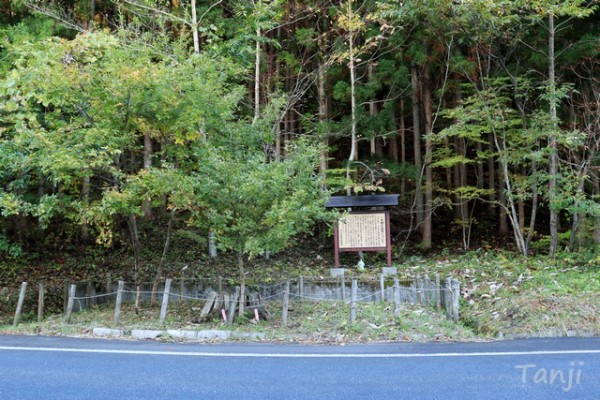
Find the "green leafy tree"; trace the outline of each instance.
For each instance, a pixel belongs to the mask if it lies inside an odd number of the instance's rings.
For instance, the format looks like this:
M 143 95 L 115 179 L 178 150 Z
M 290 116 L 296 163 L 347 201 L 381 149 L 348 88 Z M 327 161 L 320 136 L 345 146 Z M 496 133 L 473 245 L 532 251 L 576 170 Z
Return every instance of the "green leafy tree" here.
M 215 233 L 220 249 L 233 251 L 237 256 L 239 277 L 241 288 L 240 313 L 243 313 L 245 289 L 245 260 L 268 253 L 274 254 L 291 245 L 297 235 L 309 231 L 316 219 L 323 217 L 326 197 L 321 188 L 321 177 L 315 172 L 319 162 L 319 147 L 301 138 L 288 145 L 285 157 L 279 161 L 270 160 L 263 150 L 265 135 L 247 123 L 229 125 L 224 142 L 211 147 L 198 148 L 198 157 L 203 160 L 193 178 L 196 196 L 192 204 L 203 205 L 204 209 L 197 209 L 197 221 L 208 224 Z

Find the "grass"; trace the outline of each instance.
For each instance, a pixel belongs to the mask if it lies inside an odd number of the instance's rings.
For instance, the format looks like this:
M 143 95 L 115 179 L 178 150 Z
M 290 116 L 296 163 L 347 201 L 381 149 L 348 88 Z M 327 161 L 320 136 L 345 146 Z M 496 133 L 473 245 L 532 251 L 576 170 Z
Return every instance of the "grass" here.
M 203 330 L 229 330 L 237 332 L 254 333 L 259 332 L 265 334 L 264 340 L 275 342 L 286 342 L 332 344 L 376 342 L 387 341 L 429 341 L 462 340 L 475 339 L 476 335 L 466 327 L 447 320 L 445 316 L 431 309 L 420 306 L 404 305 L 398 318 L 394 318 L 393 303 L 359 303 L 357 307 L 357 319 L 352 325 L 349 321 L 349 304 L 342 302 L 322 302 L 290 302 L 287 326 L 283 326 L 281 320 L 281 303 L 277 302 L 268 303 L 267 308 L 271 315 L 270 319 L 257 322 L 247 316 L 230 325 L 225 323 L 216 315 L 211 321 L 200 323 L 194 322 L 200 308 L 196 305 L 189 303 L 174 306 L 169 312 L 164 324 L 159 323 L 159 307 L 145 308 L 136 313 L 131 305 L 124 305 L 118 326 L 113 323 L 113 308 L 109 306 L 101 306 L 73 314 L 71 324 L 66 324 L 62 315 L 55 315 L 48 318 L 41 323 L 34 322 L 21 324 L 17 327 L 7 326 L 0 326 L 0 333 L 9 334 L 31 334 L 65 336 L 82 336 L 91 335 L 95 327 L 117 328 L 122 329 L 127 333 L 134 329 L 166 330 L 170 329 L 198 331 Z
M 468 253 L 460 257 L 442 256 L 436 260 L 417 258 L 407 260 L 406 269 L 418 273 L 432 273 L 451 274 L 459 278 L 462 283 L 461 292 L 461 321 L 479 334 L 490 337 L 505 336 L 533 336 L 600 335 L 600 283 L 600 274 L 597 266 L 579 262 L 568 257 L 552 259 L 540 256 L 527 258 L 506 252 L 490 252 L 481 251 Z
M 214 320 L 200 324 L 194 322 L 202 304 L 172 304 L 165 326 L 158 323 L 158 308 L 148 308 L 137 313 L 129 307 L 123 310 L 120 327 L 126 329 L 188 329 L 193 330 L 218 329 L 266 333 L 266 340 L 314 343 L 336 343 L 411 340 L 425 341 L 490 339 L 502 336 L 557 336 L 579 334 L 600 336 L 600 275 L 598 266 L 569 257 L 551 259 L 539 256 L 526 258 L 509 252 L 480 250 L 457 255 L 444 252 L 425 257 L 409 257 L 396 264 L 400 277 L 428 274 L 452 275 L 461 281 L 461 321 L 457 324 L 448 321 L 444 316 L 427 307 L 404 305 L 399 319 L 393 318 L 393 303 L 359 303 L 356 323 L 349 324 L 349 305 L 342 302 L 291 302 L 288 327 L 281 326 L 281 304 L 271 303 L 268 307 L 272 316 L 271 320 L 252 323 L 249 317 L 232 325 L 226 325 L 216 316 Z M 60 315 L 51 316 L 42 323 L 28 322 L 15 328 L 11 327 L 13 307 L 7 300 L 15 301 L 16 292 L 8 294 L 0 289 L 0 333 L 18 333 L 60 335 L 87 335 L 96 327 L 112 327 L 113 309 L 100 307 L 74 315 L 72 324 L 66 325 Z M 248 271 L 251 276 L 260 276 L 268 282 L 280 281 L 282 276 L 327 276 L 329 263 L 321 259 L 313 265 L 305 258 L 294 268 L 289 268 L 291 261 L 277 260 L 266 269 L 262 262 L 258 266 L 259 272 Z M 373 256 L 370 266 L 365 272 L 357 273 L 354 268 L 349 268 L 348 273 L 377 281 L 381 265 L 378 257 Z M 23 319 L 27 322 L 34 320 L 35 315 L 30 309 Z M 60 298 L 53 309 L 60 311 L 63 302 Z M 309 258 L 317 258 L 311 252 Z

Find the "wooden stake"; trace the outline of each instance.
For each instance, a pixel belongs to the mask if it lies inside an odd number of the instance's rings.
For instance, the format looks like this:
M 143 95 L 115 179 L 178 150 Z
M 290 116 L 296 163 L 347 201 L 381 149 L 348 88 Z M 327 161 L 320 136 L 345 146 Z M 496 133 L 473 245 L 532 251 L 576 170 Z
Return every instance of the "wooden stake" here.
M 120 317 L 122 301 L 124 288 L 124 281 L 120 280 L 118 282 L 118 287 L 117 291 L 115 308 L 114 319 L 114 325 L 118 325 Z
M 26 290 L 27 286 L 27 282 L 22 282 L 16 310 L 13 322 L 13 326 L 17 326 L 21 317 L 23 305 L 25 298 Z
M 455 323 L 459 321 L 459 310 L 460 288 L 460 283 L 457 279 L 452 279 L 452 293 L 453 295 L 452 300 L 453 298 L 452 306 L 452 318 Z
M 303 276 L 300 276 L 299 279 L 299 300 L 302 301 L 304 296 L 304 283 Z
M 87 308 L 88 308 L 92 307 L 95 303 L 94 298 L 90 298 L 93 296 L 93 284 L 91 280 L 86 283 L 86 296 L 85 303 Z
M 431 293 L 431 282 L 428 274 L 425 274 L 423 280 L 423 295 L 426 306 L 430 306 L 432 302 L 431 301 L 432 298 Z
M 421 275 L 419 273 L 416 277 L 415 283 L 416 289 L 416 298 L 417 304 L 423 304 L 423 300 L 422 283 Z
M 106 294 L 111 293 L 112 289 L 112 277 L 111 273 L 108 273 L 106 279 L 106 289 L 105 287 Z M 110 297 L 107 296 L 107 302 L 112 296 Z
M 207 300 L 202 310 L 201 309 L 200 319 L 207 317 L 211 310 L 211 309 L 215 309 L 218 310 L 218 307 L 213 307 L 214 304 L 218 294 L 216 292 L 212 291 L 211 291 L 208 296 Z
M 41 282 L 38 285 L 38 310 L 37 319 L 40 323 L 43 319 L 44 312 L 45 290 L 44 284 L 45 283 Z
M 106 293 L 110 293 L 112 288 L 112 277 L 111 273 L 107 273 L 106 280 L 106 286 L 105 291 L 106 289 Z
M 437 312 L 441 311 L 441 292 L 440 281 L 440 277 L 438 273 L 436 273 L 435 276 L 435 293 L 434 291 L 435 297 L 435 302 Z
M 67 311 L 65 319 L 66 323 L 70 323 L 74 304 L 74 300 L 76 292 L 76 285 L 72 284 L 70 287 L 68 300 L 67 307 Z
M 394 278 L 394 301 L 395 303 L 394 316 L 396 319 L 399 318 L 401 309 L 400 298 L 400 287 L 398 278 Z
M 69 282 L 65 280 L 64 284 L 63 297 L 63 308 L 66 315 L 68 302 L 69 292 Z
M 171 287 L 172 279 L 168 278 L 167 280 L 166 278 L 165 289 L 164 287 L 163 297 L 160 314 L 160 319 L 159 317 L 160 324 L 164 324 L 164 322 L 166 318 L 168 306 L 169 299 L 169 295 Z
M 227 322 L 228 324 L 232 324 L 235 316 L 236 306 L 240 296 L 240 287 L 236 285 L 235 289 L 234 294 L 230 302 L 229 307 L 229 317 L 227 318 Z
M 282 324 L 283 326 L 287 326 L 288 314 L 289 303 L 289 299 L 290 281 L 286 280 L 283 296 L 282 309 Z
M 357 279 L 353 278 L 355 279 L 352 279 L 351 294 L 351 298 L 350 317 L 350 323 L 353 324 L 356 322 L 356 313 L 357 291 Z
M 380 274 L 380 289 L 381 295 L 380 302 L 384 302 L 385 300 L 385 279 L 384 274 Z
M 451 307 L 453 300 L 451 282 L 451 278 L 449 275 L 445 280 L 444 300 L 446 312 L 447 319 L 452 319 L 452 312 Z

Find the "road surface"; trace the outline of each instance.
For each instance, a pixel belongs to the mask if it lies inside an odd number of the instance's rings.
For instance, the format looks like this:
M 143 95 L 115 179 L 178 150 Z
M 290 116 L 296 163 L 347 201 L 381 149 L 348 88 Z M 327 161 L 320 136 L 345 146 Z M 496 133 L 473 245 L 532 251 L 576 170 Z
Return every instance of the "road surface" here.
M 587 399 L 600 400 L 600 338 L 576 338 L 519 340 L 484 343 L 404 343 L 338 346 L 313 346 L 266 344 L 193 344 L 121 341 L 46 337 L 0 336 L 0 399 L 303 399 Z

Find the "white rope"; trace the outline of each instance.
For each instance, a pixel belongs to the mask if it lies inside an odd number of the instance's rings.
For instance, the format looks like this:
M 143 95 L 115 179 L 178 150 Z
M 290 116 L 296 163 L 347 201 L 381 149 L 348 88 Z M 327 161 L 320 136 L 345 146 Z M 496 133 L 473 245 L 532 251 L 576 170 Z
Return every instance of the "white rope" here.
M 73 297 L 73 299 L 78 300 L 90 299 L 103 297 L 110 296 L 117 294 L 119 292 L 112 292 L 108 293 L 89 296 L 87 296 Z

